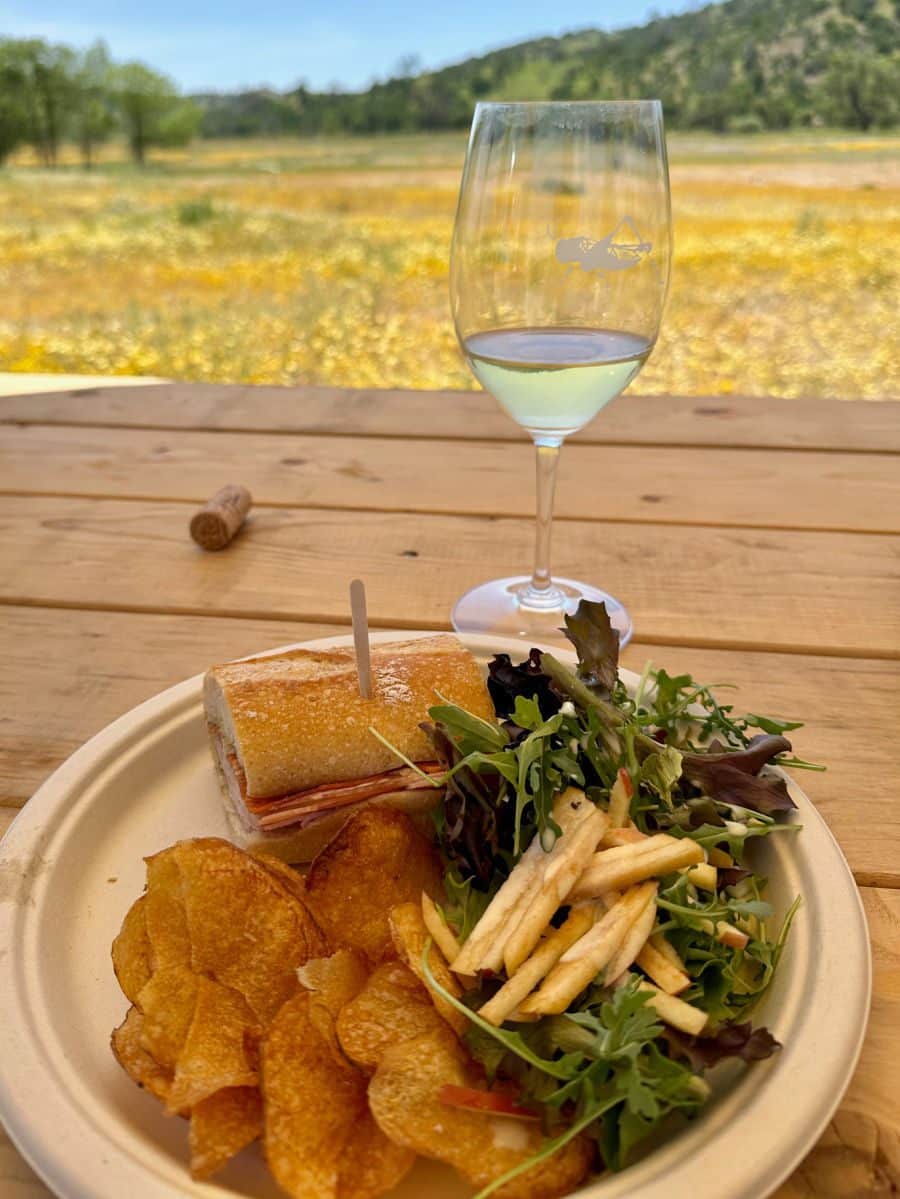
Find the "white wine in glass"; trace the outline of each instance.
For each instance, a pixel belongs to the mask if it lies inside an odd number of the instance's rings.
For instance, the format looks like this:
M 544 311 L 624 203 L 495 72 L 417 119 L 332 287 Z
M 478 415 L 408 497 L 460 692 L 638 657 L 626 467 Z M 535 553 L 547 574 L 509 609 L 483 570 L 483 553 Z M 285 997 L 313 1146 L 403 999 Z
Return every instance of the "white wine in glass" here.
M 671 248 L 669 183 L 661 107 L 657 101 L 483 104 L 476 107 L 461 187 L 451 259 L 451 299 L 457 335 L 474 375 L 534 441 L 537 448 L 537 530 L 533 574 L 485 582 L 464 595 L 453 609 L 453 624 L 460 631 L 517 635 L 537 641 L 559 640 L 563 618 L 583 598 L 604 603 L 624 645 L 632 633 L 632 623 L 621 602 L 592 584 L 550 577 L 550 543 L 553 497 L 559 449 L 565 437 L 579 430 L 630 384 L 649 356 L 656 341 L 668 287 Z M 603 479 L 597 479 L 598 511 L 602 511 Z

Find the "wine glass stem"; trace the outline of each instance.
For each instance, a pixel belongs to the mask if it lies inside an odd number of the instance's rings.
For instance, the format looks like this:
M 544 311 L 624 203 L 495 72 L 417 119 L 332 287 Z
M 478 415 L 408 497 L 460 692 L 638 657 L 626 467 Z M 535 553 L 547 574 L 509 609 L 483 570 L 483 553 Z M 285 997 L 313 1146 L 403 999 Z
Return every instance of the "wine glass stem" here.
M 560 597 L 552 582 L 550 564 L 553 507 L 560 445 L 560 441 L 544 441 L 535 441 L 536 453 L 536 528 L 534 566 L 530 583 L 520 597 L 520 603 L 525 606 L 547 608 L 557 607 Z

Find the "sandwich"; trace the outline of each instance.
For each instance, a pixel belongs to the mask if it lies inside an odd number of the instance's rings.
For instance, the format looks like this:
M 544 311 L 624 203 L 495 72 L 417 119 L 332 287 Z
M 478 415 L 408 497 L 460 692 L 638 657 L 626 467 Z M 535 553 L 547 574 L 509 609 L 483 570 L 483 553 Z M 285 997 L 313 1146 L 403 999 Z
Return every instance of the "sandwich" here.
M 396 807 L 414 815 L 428 813 L 443 796 L 443 789 L 432 777 L 442 773 L 432 743 L 420 724 L 428 720 L 428 707 L 445 700 L 491 721 L 495 711 L 477 662 L 453 635 L 442 635 L 405 642 L 374 644 L 371 648 L 372 698 L 361 697 L 353 649 L 297 650 L 227 663 L 208 670 L 204 680 L 204 703 L 212 750 L 231 833 L 242 848 L 261 848 L 291 863 L 308 862 L 362 804 L 377 803 Z

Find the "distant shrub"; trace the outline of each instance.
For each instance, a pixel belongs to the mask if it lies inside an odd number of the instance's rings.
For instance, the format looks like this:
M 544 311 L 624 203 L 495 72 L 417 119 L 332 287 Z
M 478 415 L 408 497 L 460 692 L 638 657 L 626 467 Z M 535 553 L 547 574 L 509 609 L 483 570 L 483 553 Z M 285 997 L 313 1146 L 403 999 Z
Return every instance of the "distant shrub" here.
M 736 115 L 728 120 L 727 126 L 728 132 L 739 134 L 749 134 L 762 132 L 766 127 L 764 122 L 757 114 L 751 113 Z
M 202 224 L 213 218 L 217 213 L 211 200 L 207 198 L 200 199 L 182 202 L 177 206 L 176 215 L 178 223 L 185 226 L 193 226 Z

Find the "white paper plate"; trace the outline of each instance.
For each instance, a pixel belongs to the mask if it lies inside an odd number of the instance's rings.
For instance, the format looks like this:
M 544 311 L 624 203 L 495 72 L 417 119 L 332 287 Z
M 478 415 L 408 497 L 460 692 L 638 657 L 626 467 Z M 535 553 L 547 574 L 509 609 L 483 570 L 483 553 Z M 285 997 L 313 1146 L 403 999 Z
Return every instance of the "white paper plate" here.
M 265 1171 L 258 1147 L 244 1152 L 211 1184 L 192 1183 L 187 1172 L 187 1125 L 162 1116 L 159 1105 L 130 1082 L 111 1057 L 109 1035 L 128 1007 L 111 971 L 110 944 L 130 903 L 144 888 L 144 857 L 183 837 L 227 834 L 207 746 L 199 676 L 168 690 L 119 719 L 72 756 L 41 788 L 16 820 L 0 846 L 0 1114 L 14 1142 L 51 1189 L 64 1199 L 171 1199 L 186 1195 L 272 1199 L 281 1194 Z M 766 839 L 759 860 L 769 874 L 775 911 L 783 912 L 798 891 L 804 897 L 777 980 L 759 1014 L 785 1047 L 774 1058 L 719 1080 L 722 1093 L 692 1126 L 630 1170 L 585 1186 L 577 1195 L 611 1199 L 634 1193 L 651 1199 L 764 1199 L 811 1148 L 833 1112 L 851 1076 L 863 1038 L 870 994 L 870 959 L 864 914 L 848 866 L 824 823 L 796 785 L 792 785 L 803 833 Z M 470 1193 L 444 1168 L 420 1161 L 393 1199 L 455 1199 Z M 496 650 L 521 655 L 522 644 L 483 636 L 466 640 L 483 660 Z M 343 637 L 309 643 L 318 647 L 350 642 Z

